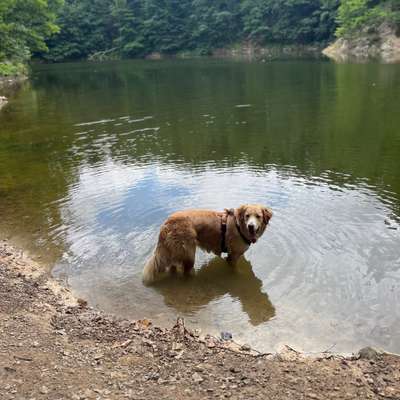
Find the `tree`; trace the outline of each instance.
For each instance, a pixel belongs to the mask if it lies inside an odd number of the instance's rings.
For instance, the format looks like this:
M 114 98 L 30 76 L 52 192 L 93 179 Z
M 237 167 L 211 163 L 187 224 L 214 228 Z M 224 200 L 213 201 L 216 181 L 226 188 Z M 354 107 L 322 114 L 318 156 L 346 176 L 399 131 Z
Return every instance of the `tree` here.
M 341 0 L 337 20 L 339 26 L 336 32 L 337 36 L 342 37 L 349 36 L 362 31 L 363 28 L 367 27 L 371 30 L 375 29 L 386 20 L 395 24 L 400 24 L 400 0 L 385 0 L 381 1 L 377 0 Z
M 113 0 L 65 0 L 65 3 L 57 19 L 57 23 L 61 30 L 48 41 L 49 52 L 41 55 L 47 60 L 56 61 L 69 60 L 86 58 L 91 54 L 95 52 L 110 49 L 116 28 L 110 12 Z
M 338 0 L 244 0 L 241 5 L 244 24 L 244 32 L 250 40 L 263 44 L 268 42 L 285 43 L 310 43 L 314 42 L 325 41 L 331 38 L 335 29 L 335 17 L 338 4 Z
M 193 0 L 191 6 L 190 25 L 192 26 L 191 33 L 190 48 L 194 49 L 196 48 L 206 53 L 215 48 L 222 47 L 235 42 L 239 38 L 242 27 L 240 15 L 240 1 L 234 0 Z
M 143 0 L 143 14 L 144 18 L 143 25 L 143 33 L 146 46 L 150 51 L 156 51 L 164 53 L 174 53 L 187 48 L 190 37 L 188 19 L 190 8 L 190 2 L 183 0 Z
M 142 9 L 142 2 L 138 0 L 115 0 L 112 8 L 112 12 L 117 28 L 118 34 L 114 41 L 114 44 L 118 49 L 122 57 L 138 57 L 146 54 L 145 41 L 143 34 Z
M 0 62 L 8 61 L 16 63 L 27 61 L 33 52 L 43 52 L 47 51 L 46 39 L 59 30 L 55 23 L 56 13 L 62 4 L 62 0 L 2 0 L 0 4 Z

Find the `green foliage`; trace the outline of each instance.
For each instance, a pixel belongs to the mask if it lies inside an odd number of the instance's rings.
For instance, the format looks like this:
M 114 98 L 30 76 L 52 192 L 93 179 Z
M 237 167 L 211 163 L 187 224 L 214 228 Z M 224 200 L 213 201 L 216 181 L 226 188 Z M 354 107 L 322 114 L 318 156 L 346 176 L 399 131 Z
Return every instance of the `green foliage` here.
M 400 0 L 209 0 L 63 0 L 0 0 L 0 62 L 8 60 L 14 64 L 26 62 L 32 54 L 49 61 L 59 61 L 79 59 L 97 59 L 143 57 L 152 53 L 173 54 L 190 51 L 208 55 L 213 49 L 229 46 L 248 41 L 259 44 L 301 44 L 326 42 L 332 39 L 335 31 L 338 36 L 350 35 L 367 27 L 378 26 L 384 19 L 400 25 Z
M 62 0 L 0 0 L 0 62 L 3 62 L 2 67 L 2 71 L 9 73 L 10 69 L 18 70 L 18 65 L 28 60 L 32 52 L 40 51 L 43 52 L 47 51 L 46 39 L 58 30 L 54 22 L 59 8 L 62 4 Z M 5 61 L 10 63 L 4 64 Z
M 44 55 L 45 59 L 56 61 L 82 58 L 101 59 L 109 54 L 114 57 L 117 52 L 121 58 L 142 57 L 154 52 L 168 54 L 189 51 L 207 54 L 216 48 L 232 45 L 236 43 L 248 40 L 259 43 L 275 42 L 280 43 L 306 43 L 326 41 L 331 38 L 336 27 L 335 22 L 338 0 L 66 0 L 57 22 L 61 29 L 48 43 L 51 52 Z
M 57 24 L 60 28 L 59 32 L 48 41 L 48 45 L 51 50 L 50 53 L 42 54 L 43 58 L 54 61 L 70 60 L 84 58 L 97 51 L 103 51 L 110 48 L 116 31 L 110 11 L 113 0 L 92 0 L 88 1 L 72 0 L 65 0 L 64 5 L 57 19 Z
M 235 42 L 240 39 L 240 35 L 242 30 L 242 24 L 240 12 L 240 1 L 230 0 L 194 0 L 190 6 L 191 12 L 189 19 L 191 28 L 189 46 L 190 49 L 198 49 L 203 53 L 208 53 L 214 48 L 222 47 Z
M 268 42 L 291 43 L 309 43 L 329 40 L 335 30 L 335 18 L 339 0 L 244 0 L 241 5 L 243 16 L 244 26 L 244 30 L 250 39 L 262 43 Z
M 337 22 L 339 26 L 336 32 L 337 37 L 347 37 L 360 32 L 365 28 L 372 30 L 376 28 L 385 21 L 397 24 L 400 23 L 400 0 L 385 0 L 381 1 L 375 0 L 342 0 L 338 12 Z
M 0 62 L 0 76 L 17 76 L 25 73 L 26 72 L 26 68 L 24 64 L 20 63 Z
M 114 45 L 118 48 L 122 57 L 138 57 L 145 54 L 145 43 L 142 13 L 143 15 L 143 2 L 136 0 L 115 0 L 111 8 L 111 12 L 117 27 L 118 34 L 114 41 Z

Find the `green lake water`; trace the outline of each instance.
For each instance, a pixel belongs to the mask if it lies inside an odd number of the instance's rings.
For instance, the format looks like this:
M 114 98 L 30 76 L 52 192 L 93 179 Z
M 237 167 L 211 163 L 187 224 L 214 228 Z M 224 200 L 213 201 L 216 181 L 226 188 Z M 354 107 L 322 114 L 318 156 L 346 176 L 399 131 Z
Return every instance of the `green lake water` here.
M 155 323 L 169 327 L 180 314 L 190 326 L 209 333 L 232 332 L 234 339 L 262 350 L 275 350 L 285 343 L 304 351 L 322 351 L 334 345 L 332 351 L 352 352 L 368 344 L 400 353 L 400 114 L 400 65 L 358 64 L 337 65 L 321 61 L 255 63 L 208 60 L 169 61 L 135 61 L 98 64 L 83 63 L 35 66 L 31 78 L 0 113 L 0 230 L 52 268 L 53 274 L 96 307 L 128 318 L 152 318 Z M 154 249 L 160 224 L 171 212 L 187 208 L 223 209 L 250 202 L 264 203 L 273 209 L 274 217 L 268 230 L 235 269 L 208 254 L 198 253 L 195 275 L 188 279 L 170 278 L 149 289 L 141 284 L 141 273 L 145 260 Z

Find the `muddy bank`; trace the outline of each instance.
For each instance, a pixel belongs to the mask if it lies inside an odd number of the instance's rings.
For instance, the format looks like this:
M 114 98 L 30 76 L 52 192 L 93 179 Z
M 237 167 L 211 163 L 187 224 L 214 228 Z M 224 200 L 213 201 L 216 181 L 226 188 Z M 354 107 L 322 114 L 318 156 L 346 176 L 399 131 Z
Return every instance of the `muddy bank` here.
M 386 63 L 400 63 L 400 38 L 396 28 L 386 24 L 381 26 L 374 32 L 362 32 L 349 39 L 341 38 L 323 50 L 323 54 L 338 62 L 347 62 L 351 61 L 366 62 L 373 60 L 377 60 Z
M 130 321 L 118 319 L 87 307 L 84 300 L 75 299 L 67 289 L 61 287 L 35 263 L 5 242 L 0 242 L 0 381 L 0 399 L 149 399 L 249 398 L 270 399 L 356 399 L 400 398 L 400 357 L 371 351 L 347 358 L 326 353 L 305 356 L 287 347 L 279 354 L 259 354 L 244 346 L 207 336 L 203 337 L 186 329 L 182 320 L 169 330 L 153 327 L 150 321 Z

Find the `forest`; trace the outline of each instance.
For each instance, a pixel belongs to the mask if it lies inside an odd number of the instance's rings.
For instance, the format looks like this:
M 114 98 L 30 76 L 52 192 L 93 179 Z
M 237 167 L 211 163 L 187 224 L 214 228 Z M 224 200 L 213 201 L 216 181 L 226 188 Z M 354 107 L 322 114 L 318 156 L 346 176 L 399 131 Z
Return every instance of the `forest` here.
M 400 0 L 202 0 L 0 0 L 0 75 L 11 75 L 23 71 L 25 65 L 32 58 L 53 62 L 98 58 L 102 59 L 141 58 L 155 52 L 170 55 L 186 52 L 199 55 L 208 55 L 215 49 L 249 42 L 257 45 L 278 44 L 325 44 L 337 37 L 346 37 L 361 31 L 366 27 L 373 29 L 385 20 L 400 25 Z

